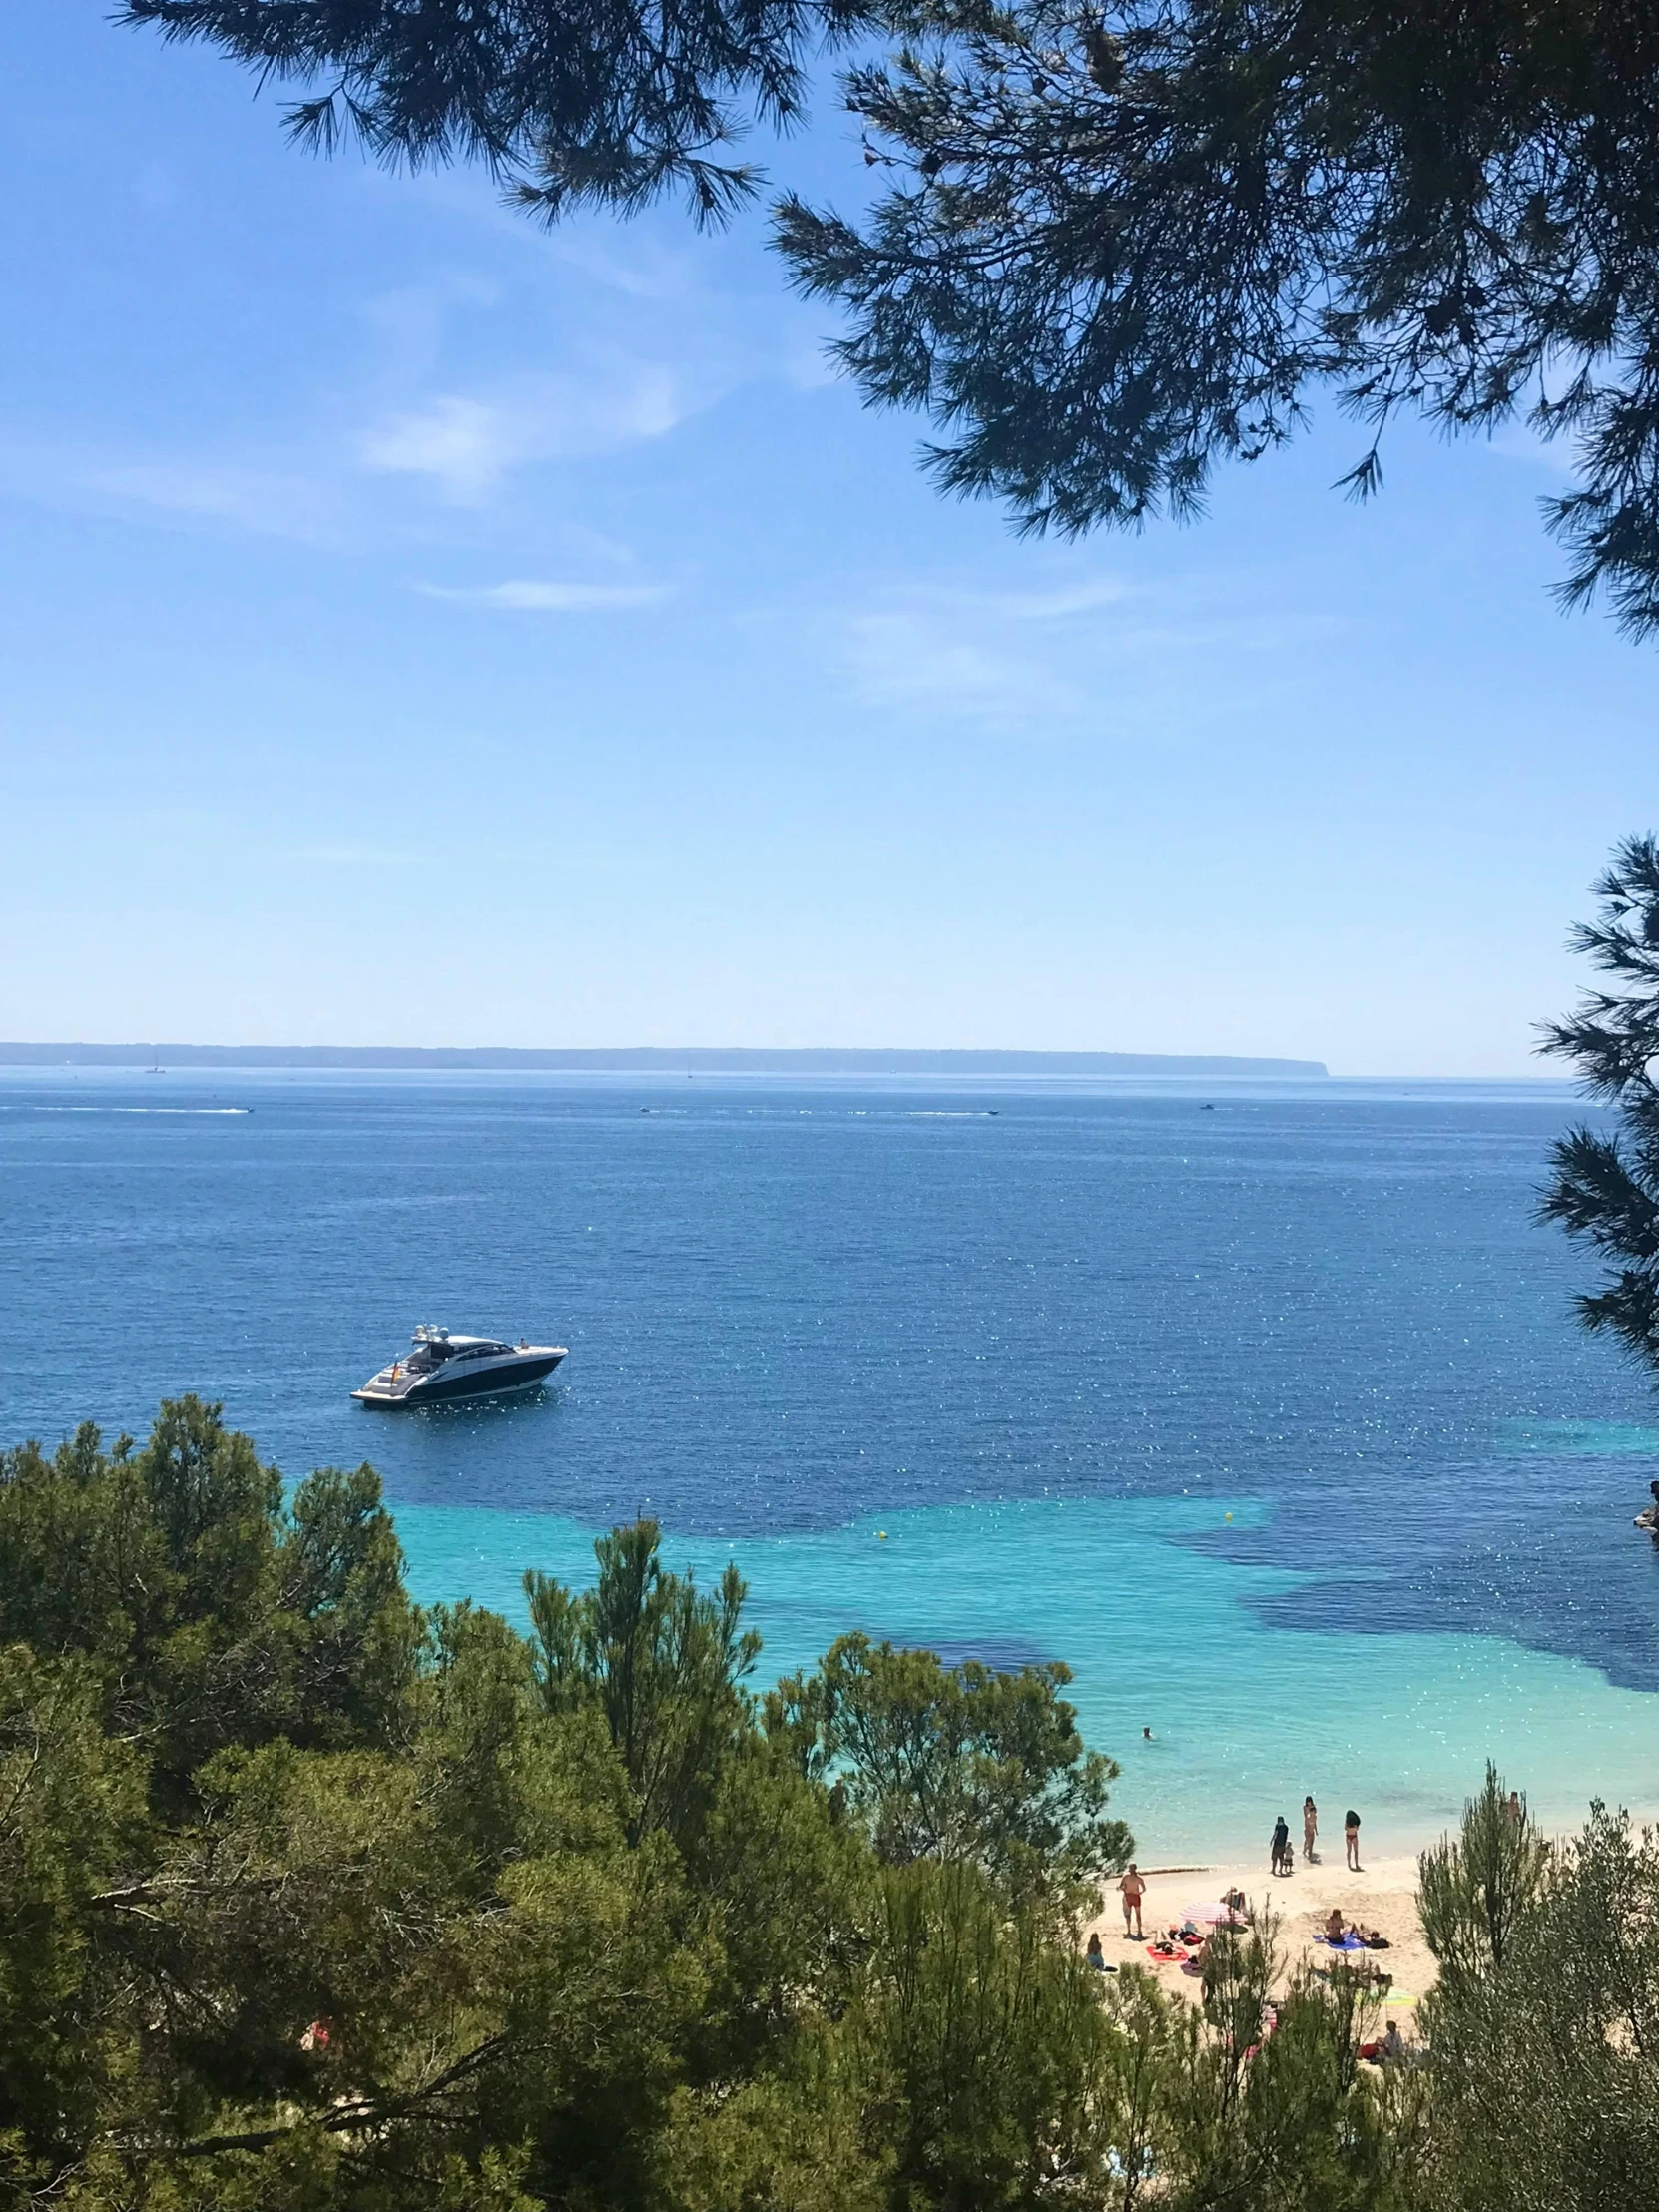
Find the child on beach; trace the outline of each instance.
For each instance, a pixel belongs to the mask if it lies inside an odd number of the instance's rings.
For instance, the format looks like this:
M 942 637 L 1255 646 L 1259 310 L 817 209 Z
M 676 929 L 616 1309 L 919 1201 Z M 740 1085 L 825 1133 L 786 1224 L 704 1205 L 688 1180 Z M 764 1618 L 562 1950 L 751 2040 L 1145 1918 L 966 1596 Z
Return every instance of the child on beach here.
M 1133 1862 L 1126 1873 L 1120 1880 L 1118 1886 L 1122 1901 L 1126 1939 L 1138 1939 L 1142 1938 L 1141 1908 L 1146 1886 Z

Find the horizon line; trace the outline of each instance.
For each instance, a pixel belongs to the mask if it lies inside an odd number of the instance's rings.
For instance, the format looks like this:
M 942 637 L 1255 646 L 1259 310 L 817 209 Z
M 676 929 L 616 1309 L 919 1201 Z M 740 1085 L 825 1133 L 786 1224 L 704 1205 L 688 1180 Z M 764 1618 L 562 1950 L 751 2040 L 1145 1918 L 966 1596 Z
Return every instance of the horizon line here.
M 1285 1056 L 968 1048 L 642 1046 L 563 1048 L 473 1046 L 206 1045 L 176 1042 L 125 1043 L 0 1041 L 0 1066 L 146 1066 L 168 1056 L 181 1065 L 208 1066 L 536 1069 L 570 1072 L 691 1071 L 715 1072 L 1155 1074 L 1247 1078 L 1330 1079 L 1325 1061 Z

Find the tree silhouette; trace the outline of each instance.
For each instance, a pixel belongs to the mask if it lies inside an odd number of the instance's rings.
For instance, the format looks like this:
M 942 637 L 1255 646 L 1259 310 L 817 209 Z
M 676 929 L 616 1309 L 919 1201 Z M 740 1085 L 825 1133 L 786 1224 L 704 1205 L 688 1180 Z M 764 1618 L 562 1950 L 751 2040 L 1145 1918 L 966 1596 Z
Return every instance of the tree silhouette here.
M 1659 1055 L 1659 841 L 1648 833 L 1623 840 L 1595 889 L 1601 908 L 1596 920 L 1575 927 L 1572 944 L 1615 981 L 1611 988 L 1588 991 L 1571 1017 L 1546 1027 L 1543 1050 L 1572 1063 L 1589 1095 L 1618 1106 L 1618 1126 L 1609 1134 L 1574 1126 L 1552 1148 L 1553 1175 L 1539 1212 L 1602 1254 L 1615 1270 L 1601 1289 L 1576 1300 L 1580 1317 L 1590 1330 L 1609 1332 L 1651 1368 L 1659 1371 L 1659 1091 L 1652 1072 Z
M 802 289 L 844 302 L 854 323 L 839 356 L 873 403 L 922 408 L 947 432 L 929 462 L 946 489 L 1003 499 L 1023 528 L 1071 533 L 1199 512 L 1216 461 L 1256 458 L 1295 434 L 1317 389 L 1330 390 L 1372 433 L 1345 485 L 1361 497 L 1381 484 L 1380 434 L 1392 417 L 1416 412 L 1449 432 L 1486 432 L 1514 418 L 1570 445 L 1579 481 L 1544 507 L 1572 562 L 1561 596 L 1577 604 L 1601 589 L 1634 634 L 1659 627 L 1659 13 L 1630 0 L 1126 0 L 1100 10 L 1073 0 L 936 0 L 914 10 L 917 38 L 887 64 L 853 71 L 847 105 L 864 120 L 868 157 L 893 183 L 860 222 L 786 203 L 778 235 Z

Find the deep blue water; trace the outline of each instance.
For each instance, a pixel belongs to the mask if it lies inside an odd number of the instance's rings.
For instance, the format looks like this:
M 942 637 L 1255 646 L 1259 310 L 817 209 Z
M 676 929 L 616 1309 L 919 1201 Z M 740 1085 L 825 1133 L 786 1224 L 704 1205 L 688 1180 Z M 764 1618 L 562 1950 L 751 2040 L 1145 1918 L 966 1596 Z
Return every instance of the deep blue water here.
M 160 1395 L 192 1388 L 219 1398 L 291 1478 L 316 1463 L 374 1460 L 395 1504 L 471 1506 L 599 1525 L 646 1507 L 687 1538 L 812 1535 L 876 1515 L 991 1500 L 1221 1497 L 1252 1508 L 1177 1539 L 1237 1565 L 1303 1569 L 1292 1587 L 1270 1575 L 1244 1601 L 1273 1630 L 1474 1631 L 1590 1662 L 1616 1684 L 1659 1688 L 1659 1559 L 1628 1525 L 1659 1465 L 1659 1417 L 1649 1385 L 1570 1319 L 1590 1263 L 1530 1219 L 1549 1140 L 1579 1110 L 1558 1087 L 1341 1086 L 1208 1093 L 1002 1084 L 974 1089 L 409 1076 L 68 1071 L 0 1073 L 0 1267 L 5 1315 L 0 1439 L 61 1437 L 80 1417 L 139 1430 Z M 346 1396 L 422 1320 L 569 1345 L 557 1386 L 530 1403 L 409 1416 L 368 1412 Z M 1089 1574 L 1088 1552 L 1060 1549 L 1037 1566 L 1057 1579 Z M 1014 1641 L 1046 1647 L 1039 1616 Z

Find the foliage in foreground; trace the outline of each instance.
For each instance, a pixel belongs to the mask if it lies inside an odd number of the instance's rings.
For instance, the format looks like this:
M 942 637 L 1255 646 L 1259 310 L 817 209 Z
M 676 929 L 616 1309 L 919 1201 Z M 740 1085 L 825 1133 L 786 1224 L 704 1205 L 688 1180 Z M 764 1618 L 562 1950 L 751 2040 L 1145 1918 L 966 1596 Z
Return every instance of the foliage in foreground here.
M 1267 2013 L 1280 1962 L 1271 1925 L 1216 1942 L 1196 2009 L 1129 1968 L 1108 1981 L 1080 1957 L 1077 1920 L 1130 1842 L 1104 1808 L 1112 1768 L 1081 1745 L 1056 1667 L 1002 1675 L 843 1637 L 820 1670 L 757 1702 L 745 1685 L 757 1653 L 734 1572 L 712 1593 L 664 1570 L 650 1523 L 602 1538 L 591 1591 L 527 1576 L 530 1635 L 473 1606 L 416 1609 L 372 1472 L 315 1474 L 291 1495 L 210 1405 L 166 1404 L 143 1450 L 83 1430 L 52 1457 L 29 1445 L 0 1459 L 0 2196 L 84 2212 L 1223 2212 L 1611 2207 L 1659 2202 L 1659 1854 L 1599 1810 L 1576 1847 L 1550 1854 L 1490 1775 L 1457 1840 L 1423 1863 L 1424 1915 L 1444 1966 L 1427 2065 L 1377 2070 L 1359 2059 L 1376 2010 L 1352 1977 L 1296 1975 Z
M 513 199 L 548 221 L 585 204 L 636 212 L 668 190 L 682 191 L 699 222 L 719 221 L 754 193 L 759 176 L 752 166 L 719 157 L 755 118 L 785 130 L 803 114 L 807 66 L 819 44 L 842 38 L 877 12 L 864 0 L 120 0 L 123 21 L 154 26 L 170 41 L 207 41 L 267 78 L 305 90 L 284 117 L 292 138 L 327 152 L 348 138 L 384 162 L 411 166 L 477 160 L 505 182 Z
M 1543 504 L 1572 561 L 1562 596 L 1577 604 L 1604 588 L 1623 624 L 1639 635 L 1659 621 L 1659 16 L 1634 0 L 1137 0 L 1100 9 L 1074 0 L 934 0 L 906 11 L 915 37 L 886 64 L 854 70 L 847 95 L 894 184 L 858 223 L 785 204 L 780 240 L 802 285 L 844 302 L 854 323 L 840 356 L 873 401 L 925 408 L 947 433 L 931 460 L 948 489 L 1001 497 L 1027 528 L 1135 525 L 1158 510 L 1196 514 L 1217 460 L 1256 458 L 1294 435 L 1316 393 L 1329 393 L 1372 432 L 1347 486 L 1361 496 L 1381 484 L 1380 436 L 1393 416 L 1419 414 L 1449 433 L 1486 433 L 1514 418 L 1569 447 L 1574 486 Z
M 1331 392 L 1372 431 L 1349 485 L 1363 493 L 1381 484 L 1378 436 L 1392 416 L 1418 413 L 1448 431 L 1486 433 L 1515 418 L 1563 447 L 1577 481 L 1543 506 L 1569 553 L 1568 602 L 1603 591 L 1633 633 L 1659 626 L 1659 14 L 1639 0 L 124 0 L 119 14 L 175 40 L 204 41 L 299 95 L 287 116 L 294 136 L 326 149 L 348 136 L 388 163 L 481 160 L 519 203 L 549 221 L 583 203 L 635 212 L 667 189 L 684 191 L 699 221 L 720 220 L 758 188 L 759 172 L 724 152 L 754 119 L 787 129 L 800 118 L 815 49 L 856 35 L 902 41 L 886 61 L 853 69 L 842 89 L 892 187 L 860 221 L 784 203 L 779 240 L 801 285 L 841 301 L 853 322 L 839 356 L 872 401 L 925 409 L 947 434 L 931 458 L 946 487 L 1002 498 L 1024 525 L 1075 531 L 1197 511 L 1217 460 L 1255 458 L 1294 435 L 1314 393 Z
M 1618 1109 L 1612 1132 L 1577 1125 L 1552 1147 L 1552 1175 L 1540 1212 L 1609 1261 L 1613 1272 L 1600 1290 L 1577 1300 L 1581 1320 L 1593 1331 L 1608 1333 L 1650 1370 L 1659 1374 L 1659 1091 L 1654 1078 L 1659 1065 L 1659 843 L 1651 833 L 1624 839 L 1595 888 L 1601 912 L 1573 932 L 1573 945 L 1610 979 L 1609 986 L 1588 992 L 1572 1015 L 1545 1031 L 1544 1050 L 1571 1063 L 1588 1095 Z

